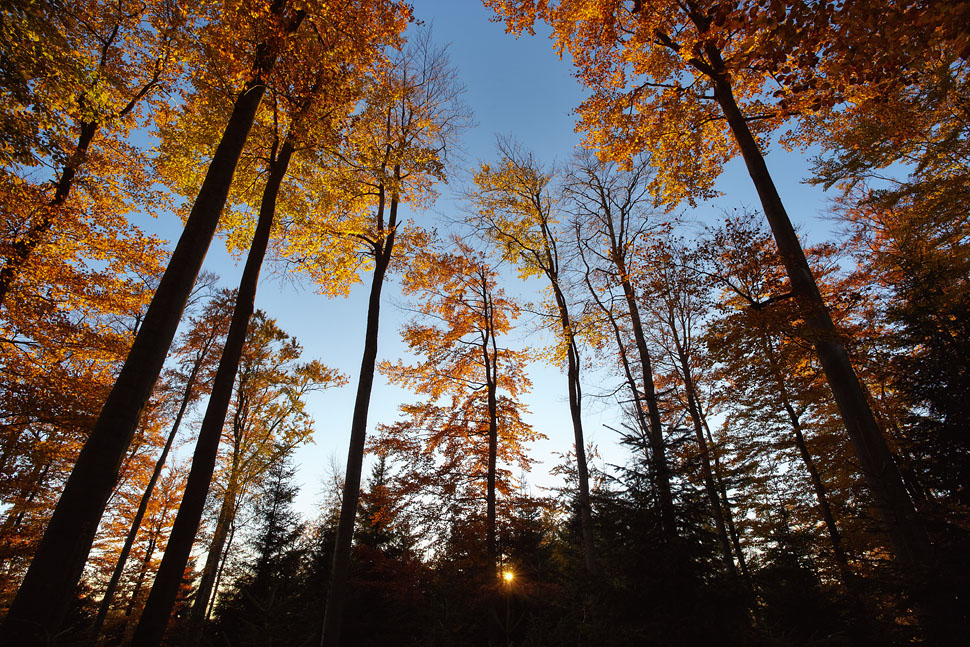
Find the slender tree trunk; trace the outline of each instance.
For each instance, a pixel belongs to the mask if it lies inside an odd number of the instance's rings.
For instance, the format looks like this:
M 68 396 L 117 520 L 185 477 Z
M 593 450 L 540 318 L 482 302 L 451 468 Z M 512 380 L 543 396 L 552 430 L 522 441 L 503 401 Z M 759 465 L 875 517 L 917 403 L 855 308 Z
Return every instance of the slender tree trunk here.
M 799 453 L 808 472 L 819 504 L 819 510 L 828 531 L 834 556 L 843 582 L 847 589 L 852 589 L 853 575 L 849 566 L 842 539 L 829 503 L 826 489 L 821 479 L 814 461 L 808 449 L 803 435 L 801 426 L 794 411 L 787 404 L 786 411 L 790 418 Z
M 242 275 L 226 340 L 197 442 L 188 480 L 167 547 L 132 641 L 134 647 L 157 647 L 160 643 L 177 596 L 178 590 L 200 522 L 214 469 L 220 440 L 254 304 L 260 270 L 270 237 L 278 192 L 293 152 L 293 141 L 287 137 L 273 162 L 263 194 L 253 240 Z
M 621 281 L 629 312 L 636 346 L 640 358 L 645 402 L 647 406 L 649 425 L 649 436 L 652 452 L 652 462 L 656 477 L 661 517 L 661 525 L 663 536 L 669 542 L 676 538 L 676 520 L 670 483 L 669 467 L 666 459 L 661 418 L 653 378 L 651 360 L 643 330 L 638 306 L 633 288 L 623 263 L 613 259 L 621 276 Z
M 234 172 L 265 89 L 260 77 L 276 63 L 276 48 L 262 43 L 257 49 L 254 80 L 248 83 L 238 97 L 179 240 L 127 358 L 70 475 L 23 582 L 0 629 L 0 643 L 27 645 L 46 645 L 57 632 L 69 608 L 103 512 L 117 478 L 122 461 L 159 374 L 226 201 Z M 301 11 L 286 24 L 285 33 L 294 32 L 304 16 Z M 277 0 L 273 10 L 279 16 L 285 12 L 286 0 Z
M 118 584 L 122 575 L 131 549 L 134 543 L 157 482 L 160 476 L 188 405 L 192 397 L 195 382 L 205 355 L 204 350 L 198 357 L 192 368 L 184 389 L 179 409 L 163 449 L 154 466 L 153 472 L 142 496 L 111 578 L 99 606 L 93 630 L 96 636 L 100 633 L 102 627 Z
M 225 544 L 219 563 L 212 591 L 218 592 L 222 579 L 229 554 L 232 547 L 236 529 L 234 520 L 230 525 L 228 538 L 226 539 Z M 206 611 L 204 620 L 208 621 L 211 617 L 218 595 L 209 595 L 210 599 Z M 201 633 L 195 635 L 201 636 Z
M 807 329 L 828 381 L 897 560 L 904 570 L 921 581 L 937 567 L 934 551 L 924 526 L 909 497 L 892 456 L 873 415 L 863 389 L 853 368 L 840 336 L 831 319 L 792 225 L 775 187 L 762 154 L 736 102 L 730 80 L 719 51 L 710 43 L 705 48 L 714 68 L 714 95 L 728 122 L 759 195 L 765 214 L 773 233 Z
M 486 582 L 492 583 L 498 572 L 497 547 L 496 480 L 498 433 L 497 404 L 497 352 L 491 301 L 486 284 L 484 272 L 481 277 L 483 303 L 485 307 L 485 330 L 483 334 L 482 355 L 485 371 L 488 423 L 488 448 L 486 506 Z
M 340 637 L 349 573 L 351 546 L 359 497 L 362 467 L 366 438 L 367 418 L 374 377 L 378 343 L 380 300 L 385 275 L 391 259 L 397 219 L 398 200 L 396 195 L 391 198 L 389 219 L 384 240 L 375 243 L 375 266 L 368 306 L 364 348 L 352 422 L 344 487 L 335 543 L 333 564 L 328 592 L 321 642 L 322 647 L 339 647 Z M 384 192 L 382 187 L 378 210 L 379 218 L 383 218 Z M 382 226 L 379 233 L 385 232 Z
M 108 498 L 118 477 L 119 468 L 138 423 L 142 411 L 160 372 L 186 302 L 218 222 L 237 162 L 265 88 L 253 82 L 239 97 L 182 234 L 118 378 L 68 480 L 25 578 L 4 622 L 1 642 L 25 645 L 46 645 L 59 627 L 68 609 Z
M 150 540 L 143 558 L 131 597 L 125 610 L 126 624 L 128 619 L 132 614 L 149 568 L 154 550 L 157 544 L 156 537 L 152 536 Z
M 130 597 L 126 606 L 123 620 L 118 634 L 123 635 L 126 631 L 148 572 L 152 555 L 153 555 L 157 540 L 157 535 L 150 537 L 150 539 L 143 559 Z
M 603 211 L 601 218 L 606 228 L 610 246 L 608 257 L 615 269 L 626 301 L 631 327 L 640 361 L 643 387 L 643 399 L 647 405 L 648 437 L 651 448 L 651 458 L 660 511 L 661 533 L 664 541 L 670 542 L 676 538 L 676 518 L 670 484 L 670 475 L 665 453 L 662 423 L 654 384 L 651 359 L 644 334 L 636 296 L 625 261 L 626 243 L 624 231 L 629 215 L 625 209 L 620 210 L 620 231 L 618 236 L 605 189 L 599 188 L 599 198 Z
M 236 497 L 233 491 L 234 486 L 230 483 L 225 493 L 211 543 L 207 552 L 207 556 L 196 592 L 196 596 L 191 609 L 191 620 L 196 627 L 190 639 L 197 644 L 194 638 L 198 636 L 211 599 L 229 532 L 235 516 Z
M 686 394 L 688 412 L 692 421 L 701 457 L 702 473 L 721 549 L 726 572 L 734 578 L 738 575 L 733 559 L 724 516 L 712 470 L 709 449 L 704 434 L 696 394 L 696 390 L 688 356 L 683 344 L 682 345 L 672 314 L 668 322 L 672 334 Z
M 611 310 L 600 299 L 589 278 L 590 269 L 587 264 L 584 279 L 590 294 L 609 322 L 614 335 L 621 364 L 627 384 L 631 391 L 634 406 L 633 412 L 642 435 L 648 434 L 649 425 L 644 414 L 638 386 L 632 372 L 620 328 Z M 655 491 L 655 475 L 651 473 L 651 481 Z M 650 459 L 649 453 L 645 458 Z
M 595 576 L 600 573 L 596 558 L 593 537 L 588 464 L 585 449 L 584 433 L 581 414 L 582 396 L 580 377 L 580 358 L 565 298 L 558 283 L 558 278 L 551 272 L 547 272 L 553 289 L 563 334 L 567 342 L 567 376 L 569 407 L 574 436 L 576 451 L 577 475 L 579 491 L 579 507 L 583 550 L 585 566 L 589 574 Z
M 827 489 L 822 481 L 813 457 L 809 451 L 804 438 L 800 417 L 794 408 L 779 364 L 779 360 L 766 334 L 762 333 L 760 341 L 773 378 L 778 396 L 789 420 L 795 439 L 797 449 L 809 475 L 817 500 L 820 514 L 827 528 L 834 557 L 843 583 L 847 590 L 852 589 L 853 577 L 843 545 L 842 538 L 828 500 Z
M 591 281 L 590 276 L 591 270 L 585 258 L 580 252 L 585 266 L 584 281 L 590 294 L 611 325 L 624 373 L 633 398 L 634 412 L 640 432 L 645 434 L 647 443 L 650 444 L 650 455 L 646 457 L 654 466 L 654 446 L 651 440 L 651 424 L 644 415 L 643 406 L 639 389 L 631 368 L 625 345 L 623 341 L 619 325 L 614 317 L 611 307 L 607 307 L 600 298 Z M 659 475 L 655 468 L 650 475 L 652 488 L 658 499 L 660 499 Z M 661 526 L 662 534 L 666 540 L 667 536 L 662 521 Z M 579 240 L 579 249 L 582 250 L 583 242 Z M 616 239 L 612 236 L 612 227 L 611 226 L 611 241 Z M 650 378 L 650 384 L 652 388 L 652 372 Z M 577 238 L 580 233 L 577 229 Z M 669 494 L 669 481 L 667 490 Z
M 742 575 L 750 584 L 751 580 L 746 561 L 740 542 L 740 536 L 735 523 L 722 472 L 717 451 L 711 451 L 712 463 L 713 470 L 733 547 L 738 561 L 738 565 Z M 712 450 L 716 447 L 703 409 L 698 401 L 697 405 L 698 413 L 704 429 L 708 448 Z
M 498 355 L 494 326 L 493 305 L 488 289 L 485 274 L 483 269 L 480 278 L 481 295 L 484 308 L 484 329 L 482 333 L 482 358 L 485 371 L 486 399 L 488 418 L 488 447 L 486 485 L 486 555 L 485 586 L 491 586 L 498 581 L 498 568 L 496 494 L 498 437 L 497 371 Z M 496 646 L 499 642 L 500 626 L 489 621 L 488 644 Z M 499 599 L 495 598 L 492 602 L 491 613 L 497 620 L 500 616 Z M 503 630 L 508 639 L 508 623 Z

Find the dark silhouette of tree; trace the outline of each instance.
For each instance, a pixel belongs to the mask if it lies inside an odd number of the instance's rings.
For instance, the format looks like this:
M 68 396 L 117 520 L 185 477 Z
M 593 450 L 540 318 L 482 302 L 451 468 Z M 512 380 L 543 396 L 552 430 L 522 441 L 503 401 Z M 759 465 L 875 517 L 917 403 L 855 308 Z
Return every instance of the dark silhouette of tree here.
M 655 481 L 663 536 L 672 542 L 677 532 L 669 462 L 654 377 L 653 360 L 647 343 L 638 292 L 639 273 L 635 251 L 637 247 L 649 244 L 647 237 L 670 226 L 664 221 L 648 218 L 649 198 L 647 190 L 651 170 L 642 159 L 631 170 L 625 171 L 612 163 L 601 164 L 589 153 L 578 158 L 566 181 L 566 193 L 570 200 L 576 237 L 585 269 L 585 280 L 591 296 L 606 319 L 605 326 L 614 340 L 633 399 L 632 406 L 637 423 L 649 439 L 652 464 L 651 478 Z M 627 350 L 625 335 L 633 336 L 633 350 Z M 623 309 L 617 312 L 613 301 L 623 303 Z
M 555 304 L 555 312 L 550 315 L 557 322 L 557 331 L 566 356 L 567 389 L 573 430 L 579 492 L 578 501 L 582 524 L 581 540 L 587 569 L 592 575 L 598 574 L 592 531 L 592 516 L 589 495 L 589 479 L 582 419 L 582 387 L 580 379 L 581 362 L 576 328 L 579 322 L 571 315 L 566 293 L 568 288 L 565 277 L 563 243 L 567 239 L 559 222 L 564 216 L 561 196 L 553 186 L 554 172 L 541 167 L 536 159 L 511 142 L 500 139 L 498 147 L 501 158 L 496 169 L 485 163 L 473 178 L 477 188 L 469 195 L 477 212 L 473 217 L 476 223 L 502 251 L 502 256 L 517 267 L 522 278 L 543 275 L 548 281 Z
M 468 122 L 467 110 L 460 102 L 462 88 L 444 50 L 434 48 L 427 31 L 397 55 L 392 64 L 373 79 L 365 108 L 354 126 L 347 146 L 337 155 L 350 176 L 348 182 L 365 196 L 367 209 L 374 209 L 372 221 L 353 236 L 373 263 L 363 354 L 351 427 L 347 466 L 321 644 L 327 647 L 338 647 L 340 637 L 366 440 L 367 418 L 376 365 L 381 295 L 386 274 L 394 258 L 394 247 L 401 225 L 397 214 L 402 203 L 418 203 L 432 195 L 434 180 L 443 180 L 448 153 L 460 131 Z
M 284 0 L 277 0 L 266 12 L 264 27 L 272 26 L 256 36 L 260 44 L 250 57 L 252 77 L 239 92 L 220 143 L 214 152 L 206 176 L 167 269 L 160 282 L 126 360 L 66 484 L 29 569 L 0 631 L 5 639 L 26 644 L 45 644 L 49 632 L 56 632 L 68 608 L 75 585 L 79 579 L 99 521 L 146 402 L 157 379 L 226 200 L 233 173 L 265 89 L 264 76 L 272 70 L 285 35 L 296 30 L 306 15 L 301 11 L 291 12 Z
M 299 596 L 301 581 L 297 578 L 306 558 L 306 547 L 303 540 L 304 526 L 300 516 L 293 508 L 293 501 L 299 489 L 293 484 L 294 471 L 286 450 L 282 449 L 264 474 L 256 493 L 248 540 L 251 556 L 241 565 L 242 574 L 233 584 L 232 591 L 217 604 L 213 629 L 215 643 L 223 641 L 235 645 L 273 645 L 302 644 L 306 629 L 300 617 Z
M 180 367 L 171 371 L 174 378 L 182 383 L 182 393 L 176 414 L 164 446 L 156 461 L 151 475 L 143 493 L 110 580 L 100 602 L 93 630 L 96 634 L 100 631 L 109 610 L 114 594 L 125 568 L 128 556 L 137 536 L 158 480 L 161 475 L 184 416 L 190 404 L 198 399 L 205 390 L 205 380 L 214 370 L 213 363 L 218 354 L 220 340 L 224 338 L 235 296 L 232 292 L 226 291 L 210 300 L 200 313 L 190 320 L 190 327 L 174 354 L 180 359 Z

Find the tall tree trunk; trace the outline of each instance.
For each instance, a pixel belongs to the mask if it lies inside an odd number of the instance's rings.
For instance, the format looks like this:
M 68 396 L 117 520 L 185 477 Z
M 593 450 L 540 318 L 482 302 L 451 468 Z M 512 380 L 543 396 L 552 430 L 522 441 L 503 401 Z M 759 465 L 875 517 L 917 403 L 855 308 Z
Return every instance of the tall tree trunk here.
M 156 462 L 150 479 L 142 496 L 111 578 L 99 606 L 93 630 L 95 635 L 99 635 L 118 584 L 122 575 L 131 549 L 136 538 L 155 487 L 160 476 L 188 405 L 192 397 L 195 382 L 205 355 L 204 350 L 193 365 L 186 383 L 179 409 L 163 449 Z
M 136 606 L 139 595 L 147 575 L 150 565 L 152 555 L 153 555 L 157 540 L 157 535 L 151 536 L 139 569 L 138 575 L 130 597 L 126 606 L 124 616 L 118 634 L 123 635 L 127 629 L 131 617 Z
M 653 469 L 660 512 L 661 535 L 666 543 L 676 539 L 676 519 L 670 483 L 670 473 L 666 458 L 662 425 L 653 377 L 651 360 L 644 333 L 635 291 L 631 282 L 625 258 L 627 241 L 625 230 L 629 213 L 625 207 L 620 209 L 620 231 L 617 230 L 606 189 L 599 187 L 597 192 L 602 211 L 601 219 L 606 228 L 609 244 L 608 259 L 614 266 L 626 302 L 632 331 L 640 362 L 644 401 L 647 407 L 647 433 L 651 451 L 651 464 Z
M 559 285 L 557 276 L 551 271 L 547 271 L 553 290 L 563 334 L 567 342 L 567 375 L 569 408 L 574 435 L 579 493 L 578 499 L 584 559 L 586 569 L 589 574 L 595 576 L 600 573 L 596 558 L 593 536 L 588 464 L 585 449 L 584 433 L 581 414 L 582 396 L 580 377 L 580 358 L 565 297 Z
M 937 567 L 934 551 L 924 526 L 909 497 L 893 458 L 873 415 L 863 389 L 853 368 L 840 336 L 831 319 L 792 225 L 776 189 L 761 152 L 735 99 L 729 75 L 717 48 L 710 44 L 704 46 L 713 67 L 714 96 L 728 122 L 756 188 L 785 266 L 810 339 L 815 348 L 889 539 L 898 563 L 912 576 L 921 581 Z
M 277 196 L 294 148 L 289 136 L 283 143 L 273 161 L 262 196 L 259 215 L 252 243 L 241 279 L 231 321 L 199 435 L 187 483 L 167 547 L 132 641 L 134 647 L 158 647 L 172 610 L 201 518 L 215 465 L 219 443 L 248 329 L 248 325 L 253 311 L 260 270 L 271 234 Z
M 590 294 L 609 322 L 612 329 L 625 379 L 633 399 L 633 411 L 639 429 L 644 436 L 648 434 L 649 425 L 644 414 L 639 388 L 632 372 L 620 328 L 611 309 L 604 304 L 592 284 L 590 278 L 590 269 L 587 263 L 584 279 Z M 653 484 L 656 480 L 655 475 L 651 475 Z M 647 459 L 651 458 L 648 454 Z
M 488 416 L 488 447 L 486 483 L 486 545 L 485 586 L 494 585 L 498 574 L 497 525 L 496 496 L 498 434 L 497 372 L 498 354 L 494 326 L 493 305 L 487 284 L 484 268 L 480 277 L 481 294 L 484 308 L 484 329 L 482 333 L 482 358 L 485 371 L 486 401 Z M 500 625 L 489 622 L 488 643 L 491 647 L 499 644 Z M 501 617 L 498 598 L 492 598 L 491 613 L 497 619 Z M 506 616 L 505 634 L 507 640 L 509 630 L 507 613 Z
M 736 525 L 722 474 L 718 452 L 713 451 L 716 447 L 702 406 L 699 402 L 695 404 L 704 429 L 707 446 L 711 452 L 713 472 L 719 493 L 733 547 L 738 561 L 738 565 L 742 575 L 750 584 L 751 580 L 745 557 L 740 542 L 740 536 Z
M 380 300 L 385 275 L 391 259 L 397 221 L 398 197 L 393 195 L 390 201 L 389 219 L 386 229 L 379 227 L 379 234 L 386 232 L 386 239 L 374 242 L 375 264 L 369 300 L 363 354 L 351 429 L 347 466 L 340 514 L 335 542 L 333 564 L 328 592 L 321 642 L 322 647 L 339 647 L 340 637 L 349 571 L 351 547 L 356 517 L 366 438 L 367 418 L 374 377 L 378 343 Z M 377 218 L 383 219 L 385 192 L 382 186 Z M 395 175 L 399 176 L 400 170 L 395 168 Z
M 827 528 L 833 553 L 843 584 L 847 590 L 852 589 L 853 577 L 843 545 L 842 538 L 828 500 L 827 489 L 822 481 L 813 457 L 807 447 L 804 437 L 799 415 L 793 405 L 780 367 L 779 360 L 766 334 L 762 333 L 760 341 L 773 378 L 778 396 L 789 420 L 800 456 L 810 478 L 816 497 L 820 514 Z
M 190 640 L 195 643 L 205 617 L 213 591 L 222 559 L 223 552 L 235 515 L 236 503 L 235 487 L 231 482 L 224 495 L 218 518 L 197 589 L 191 612 L 191 620 L 196 627 Z
M 481 278 L 482 295 L 485 308 L 485 328 L 482 341 L 482 356 L 485 372 L 488 419 L 488 447 L 487 470 L 486 506 L 486 583 L 492 583 L 498 572 L 497 547 L 496 480 L 498 436 L 497 401 L 497 351 L 491 300 L 486 283 L 486 278 L 483 271 Z
M 160 372 L 187 300 L 218 222 L 235 168 L 265 88 L 254 81 L 240 94 L 185 227 L 122 369 L 82 450 L 55 509 L 42 540 L 3 625 L 1 642 L 25 645 L 46 645 L 59 628 L 68 609 L 108 498 L 117 479 L 121 462 L 134 434 L 142 411 Z
M 636 346 L 640 358 L 644 398 L 647 406 L 649 425 L 649 437 L 652 453 L 652 465 L 655 472 L 661 516 L 661 528 L 664 539 L 669 542 L 676 538 L 676 520 L 670 483 L 669 467 L 666 459 L 661 418 L 654 383 L 650 356 L 643 330 L 638 306 L 633 288 L 626 270 L 625 264 L 613 258 L 621 277 L 621 282 L 626 299 Z
M 131 597 L 125 610 L 126 624 L 128 619 L 132 614 L 149 568 L 156 544 L 156 538 L 154 535 L 150 540 L 143 558 Z
M 704 435 L 694 381 L 687 352 L 680 339 L 673 316 L 672 311 L 667 322 L 673 338 L 686 394 L 688 412 L 691 418 L 700 452 L 702 473 L 722 553 L 722 559 L 726 571 L 731 577 L 736 577 L 737 573 L 733 558 L 724 516 L 712 470 L 709 449 Z

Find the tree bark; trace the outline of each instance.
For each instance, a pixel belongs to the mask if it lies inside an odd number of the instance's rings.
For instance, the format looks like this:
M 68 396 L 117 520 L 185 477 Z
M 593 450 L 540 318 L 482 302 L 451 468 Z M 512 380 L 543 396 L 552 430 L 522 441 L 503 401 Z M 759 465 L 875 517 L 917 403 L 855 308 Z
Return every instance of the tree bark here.
M 909 497 L 892 456 L 873 415 L 863 389 L 853 368 L 840 336 L 831 319 L 790 220 L 775 187 L 762 154 L 737 104 L 726 68 L 716 47 L 709 44 L 704 47 L 713 67 L 714 96 L 728 122 L 758 193 L 792 286 L 792 290 L 805 321 L 805 328 L 819 358 L 898 563 L 909 575 L 922 580 L 937 567 L 934 551 L 924 526 Z
M 668 322 L 674 342 L 686 395 L 688 412 L 692 421 L 701 457 L 702 476 L 704 480 L 719 542 L 721 547 L 725 571 L 732 577 L 737 577 L 737 572 L 733 558 L 724 516 L 712 470 L 709 449 L 704 435 L 696 393 L 695 385 L 687 352 L 680 339 L 672 313 Z
M 215 465 L 219 443 L 248 329 L 248 324 L 253 312 L 260 270 L 271 234 L 277 196 L 294 148 L 292 140 L 287 137 L 273 161 L 261 201 L 259 215 L 252 243 L 240 282 L 231 322 L 199 435 L 187 483 L 170 538 L 152 588 L 132 640 L 134 647 L 158 647 L 172 610 L 201 518 Z
M 118 584 L 122 575 L 131 549 L 136 538 L 156 484 L 160 476 L 188 405 L 191 399 L 196 378 L 205 355 L 203 351 L 198 357 L 191 370 L 184 390 L 179 409 L 163 449 L 154 466 L 153 472 L 142 496 L 111 578 L 99 606 L 93 629 L 95 635 L 99 635 Z
M 327 598 L 321 642 L 322 647 L 339 647 L 349 571 L 351 547 L 356 517 L 366 438 L 367 418 L 374 377 L 378 344 L 380 301 L 384 278 L 391 259 L 397 221 L 398 198 L 395 194 L 391 199 L 385 240 L 374 243 L 375 265 L 368 305 L 364 348 L 352 422 L 344 487 L 335 543 L 333 564 Z M 383 219 L 384 199 L 384 190 L 382 186 L 378 210 L 379 218 Z M 385 227 L 380 227 L 378 232 L 383 233 Z M 399 169 L 395 169 L 395 175 L 399 175 Z
M 122 369 L 78 458 L 23 582 L 0 631 L 1 642 L 25 645 L 46 645 L 59 628 L 68 610 L 108 498 L 117 479 L 121 462 L 130 443 L 142 412 L 160 372 L 194 282 L 216 228 L 237 163 L 265 88 L 261 83 L 251 82 L 237 99 L 228 123 L 181 236 Z

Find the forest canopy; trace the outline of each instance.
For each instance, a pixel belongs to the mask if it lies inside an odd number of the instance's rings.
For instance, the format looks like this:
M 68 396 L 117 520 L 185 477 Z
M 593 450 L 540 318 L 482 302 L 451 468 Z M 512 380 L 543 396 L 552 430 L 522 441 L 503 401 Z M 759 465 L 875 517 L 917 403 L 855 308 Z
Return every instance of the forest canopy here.
M 13 646 L 478 645 L 743 645 L 747 646 L 950 645 L 970 626 L 970 36 L 970 2 L 914 0 L 490 0 L 460 8 L 425 0 L 7 0 L 0 12 L 0 644 Z M 541 145 L 544 128 L 502 127 L 482 145 L 475 116 L 550 104 L 576 123 L 564 155 Z M 501 54 L 527 40 L 542 47 L 571 78 L 572 104 Z M 826 199 L 809 218 L 790 186 L 791 160 Z M 446 44 L 450 15 L 458 15 L 470 60 Z M 338 448 L 329 469 L 311 444 Z

